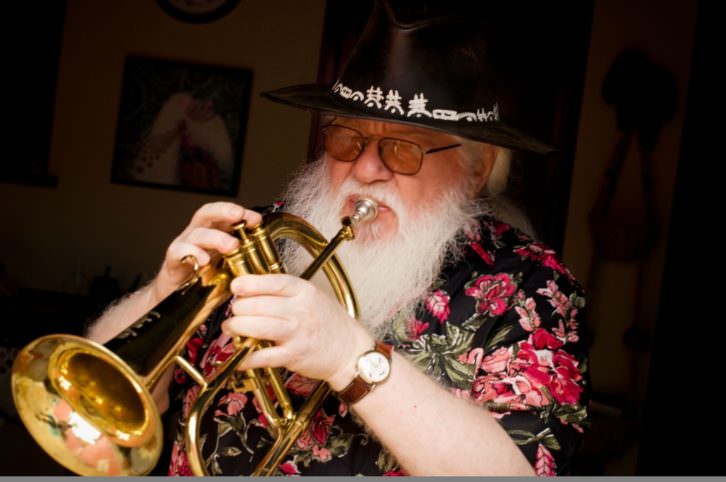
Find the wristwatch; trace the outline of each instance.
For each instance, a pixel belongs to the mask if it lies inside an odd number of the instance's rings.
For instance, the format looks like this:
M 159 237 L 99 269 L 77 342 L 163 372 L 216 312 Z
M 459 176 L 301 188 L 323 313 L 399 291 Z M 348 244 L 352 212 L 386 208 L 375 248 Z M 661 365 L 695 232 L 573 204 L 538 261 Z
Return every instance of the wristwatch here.
M 376 340 L 375 348 L 364 353 L 358 358 L 356 366 L 356 374 L 352 381 L 343 389 L 338 392 L 338 398 L 345 403 L 349 405 L 356 403 L 371 391 L 376 385 L 384 382 L 388 377 L 390 373 L 391 353 L 391 346 Z

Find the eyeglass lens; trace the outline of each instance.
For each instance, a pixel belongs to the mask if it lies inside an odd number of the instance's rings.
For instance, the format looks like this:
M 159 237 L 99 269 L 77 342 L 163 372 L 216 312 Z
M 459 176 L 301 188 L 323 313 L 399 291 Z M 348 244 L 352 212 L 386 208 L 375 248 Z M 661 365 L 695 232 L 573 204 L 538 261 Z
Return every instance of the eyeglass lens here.
M 424 153 L 420 146 L 412 142 L 393 138 L 380 138 L 378 145 L 379 156 L 388 169 L 394 172 L 402 174 L 414 174 L 419 171 Z M 354 129 L 333 124 L 323 128 L 325 150 L 334 158 L 341 161 L 352 162 L 358 158 L 368 142 L 367 138 Z

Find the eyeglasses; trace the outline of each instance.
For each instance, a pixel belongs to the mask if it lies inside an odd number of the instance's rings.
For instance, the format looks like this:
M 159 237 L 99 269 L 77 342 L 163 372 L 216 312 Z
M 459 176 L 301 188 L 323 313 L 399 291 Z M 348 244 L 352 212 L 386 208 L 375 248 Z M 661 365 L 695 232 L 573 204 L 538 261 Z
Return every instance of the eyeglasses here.
M 421 168 L 424 156 L 430 154 L 461 146 L 460 143 L 425 150 L 419 145 L 410 141 L 389 137 L 380 137 L 378 141 L 378 155 L 385 166 L 392 172 L 404 175 L 416 175 Z M 324 146 L 327 153 L 336 160 L 346 162 L 353 162 L 362 154 L 371 138 L 352 128 L 335 124 L 329 124 L 321 129 L 324 137 Z

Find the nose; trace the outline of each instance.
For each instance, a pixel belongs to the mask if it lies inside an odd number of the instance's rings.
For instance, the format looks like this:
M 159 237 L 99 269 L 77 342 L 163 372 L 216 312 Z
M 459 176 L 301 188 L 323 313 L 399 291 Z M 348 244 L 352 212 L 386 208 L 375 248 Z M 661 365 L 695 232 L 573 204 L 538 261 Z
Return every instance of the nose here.
M 387 168 L 379 156 L 378 144 L 377 140 L 371 139 L 366 145 L 363 151 L 355 161 L 352 169 L 352 173 L 359 182 L 368 184 L 376 182 L 385 182 L 393 178 L 394 173 Z

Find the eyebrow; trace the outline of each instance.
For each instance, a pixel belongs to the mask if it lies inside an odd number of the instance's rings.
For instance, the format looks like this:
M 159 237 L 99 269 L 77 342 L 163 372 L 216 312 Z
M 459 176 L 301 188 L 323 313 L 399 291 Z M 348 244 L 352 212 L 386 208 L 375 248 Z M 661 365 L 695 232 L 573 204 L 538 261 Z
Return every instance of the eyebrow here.
M 394 137 L 402 135 L 411 136 L 419 136 L 428 139 L 431 135 L 413 126 L 400 125 L 400 131 L 398 125 L 395 126 L 395 131 L 388 132 L 382 136 L 385 137 Z M 330 122 L 334 124 L 352 128 L 361 131 L 366 131 L 356 120 L 352 120 L 346 124 L 345 118 L 337 117 Z M 365 135 L 371 135 L 367 132 L 363 132 Z

